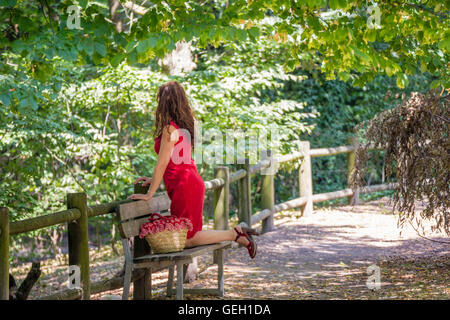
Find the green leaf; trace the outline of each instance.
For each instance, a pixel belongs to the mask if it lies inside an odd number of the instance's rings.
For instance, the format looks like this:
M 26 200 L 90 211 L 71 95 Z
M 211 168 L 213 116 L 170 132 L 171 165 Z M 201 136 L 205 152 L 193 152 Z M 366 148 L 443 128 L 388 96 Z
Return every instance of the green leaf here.
M 433 80 L 430 84 L 430 88 L 433 89 L 439 87 L 441 83 L 440 80 Z
M 149 48 L 153 48 L 156 47 L 156 46 L 158 42 L 159 38 L 155 36 L 151 36 L 147 39 Z
M 79 3 L 82 8 L 85 9 L 88 3 L 88 0 L 78 0 Z
M 154 36 L 151 36 L 139 42 L 136 48 L 138 54 L 143 53 L 156 46 L 158 42 L 158 38 Z
M 136 64 L 134 63 L 138 62 L 137 51 L 134 50 L 132 51 L 127 55 L 127 59 L 129 64 Z
M 139 42 L 136 48 L 137 53 L 142 53 L 146 51 L 147 51 L 148 47 L 148 45 L 147 40 L 143 40 Z
M 338 0 L 339 8 L 344 9 L 347 7 L 347 1 L 345 0 Z
M 12 44 L 12 48 L 15 52 L 20 53 L 26 50 L 26 44 L 20 39 L 16 39 Z
M 409 82 L 409 80 L 406 74 L 404 73 L 401 73 L 397 74 L 397 80 L 396 82 L 398 87 L 403 89 L 404 88 L 408 86 Z
M 126 52 L 128 53 L 134 49 L 136 44 L 136 41 L 132 41 L 128 43 L 125 47 Z
M 342 9 L 346 8 L 347 5 L 346 0 L 330 0 L 329 2 L 331 10 L 332 9 Z
M 4 106 L 9 106 L 11 101 L 10 100 L 9 94 L 8 94 L 5 93 L 0 95 L 0 100 Z
M 103 43 L 97 42 L 95 42 L 95 48 L 96 52 L 100 54 L 103 57 L 105 57 L 107 53 L 107 51 L 106 47 Z
M 241 29 L 237 29 L 237 34 L 238 40 L 243 41 L 245 41 L 247 38 L 247 33 L 246 31 Z
M 248 35 L 251 40 L 256 40 L 259 36 L 259 29 L 257 27 L 253 27 L 249 29 L 248 30 Z
M 0 0 L 0 6 L 7 7 L 11 8 L 15 6 L 17 2 L 17 0 Z
M 110 62 L 113 67 L 117 67 L 122 61 L 125 57 L 125 55 L 121 53 L 118 54 L 112 58 Z
M 340 72 L 338 75 L 341 80 L 346 81 L 350 78 L 350 74 L 347 72 Z
M 371 41 L 369 42 L 374 42 L 376 41 L 376 37 L 378 32 L 378 30 L 374 29 L 368 29 L 365 34 L 364 36 L 366 40 Z
M 356 56 L 360 58 L 362 60 L 366 62 L 371 62 L 371 58 L 368 55 L 357 48 L 355 46 L 351 45 L 350 47 L 352 48 Z
M 31 106 L 33 110 L 37 110 L 38 109 L 38 105 L 36 101 L 33 96 L 30 96 L 29 99 L 30 106 Z
M 89 56 L 93 55 L 94 51 L 94 41 L 91 39 L 89 38 L 84 41 L 84 50 Z
M 441 40 L 438 44 L 439 49 L 447 51 L 450 51 L 450 38 L 446 38 L 448 39 Z
M 38 108 L 37 102 L 35 101 L 34 97 L 30 95 L 30 96 L 27 97 L 20 100 L 19 105 L 19 106 L 23 108 L 22 113 L 24 113 L 28 110 L 26 110 L 27 107 L 31 107 L 33 110 L 37 110 Z

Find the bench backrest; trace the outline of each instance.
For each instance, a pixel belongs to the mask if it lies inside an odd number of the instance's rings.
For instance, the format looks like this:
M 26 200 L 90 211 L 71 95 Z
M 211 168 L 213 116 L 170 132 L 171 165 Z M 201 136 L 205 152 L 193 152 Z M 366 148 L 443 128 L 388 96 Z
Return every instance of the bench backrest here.
M 168 215 L 168 211 L 171 203 L 170 199 L 166 193 L 161 195 L 155 196 L 149 201 L 140 200 L 120 205 L 116 208 L 117 217 L 119 221 L 119 231 L 122 238 L 130 238 L 139 235 L 140 231 L 140 226 L 144 223 L 148 222 L 148 218 L 152 213 L 157 212 L 163 215 Z

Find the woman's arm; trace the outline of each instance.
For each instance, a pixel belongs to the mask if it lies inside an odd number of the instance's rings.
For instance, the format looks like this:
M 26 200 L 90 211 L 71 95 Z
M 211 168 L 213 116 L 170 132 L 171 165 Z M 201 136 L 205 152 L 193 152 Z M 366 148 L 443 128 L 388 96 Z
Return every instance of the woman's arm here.
M 167 130 L 163 130 L 160 149 L 157 162 L 154 171 L 151 184 L 147 193 L 148 200 L 151 199 L 154 194 L 158 188 L 163 178 L 163 175 L 172 155 L 175 143 L 177 142 L 178 138 L 177 134 L 178 132 L 175 127 L 169 125 L 169 133 Z
M 163 178 L 163 175 L 166 169 L 173 151 L 175 143 L 178 141 L 179 136 L 178 132 L 174 126 L 170 125 L 169 130 L 163 129 L 159 154 L 158 157 L 157 164 L 156 164 L 150 186 L 147 194 L 134 194 L 129 197 L 129 199 L 138 200 L 150 200 L 158 188 Z

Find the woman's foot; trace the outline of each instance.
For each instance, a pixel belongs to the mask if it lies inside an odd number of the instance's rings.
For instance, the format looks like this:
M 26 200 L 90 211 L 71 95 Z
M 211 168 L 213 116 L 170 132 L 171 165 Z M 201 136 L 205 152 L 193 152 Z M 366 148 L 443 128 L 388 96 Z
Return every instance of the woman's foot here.
M 256 243 L 253 239 L 250 234 L 259 234 L 255 232 L 254 232 L 250 229 L 247 228 L 243 230 L 240 226 L 236 226 L 233 230 L 235 234 L 235 241 L 241 245 L 247 248 L 249 254 L 252 259 L 256 256 L 257 247 Z
M 247 246 L 249 242 L 245 236 L 239 236 L 239 233 L 243 233 L 243 231 L 241 227 L 240 226 L 236 226 L 233 230 L 234 234 L 234 238 L 236 242 L 242 246 L 246 247 Z

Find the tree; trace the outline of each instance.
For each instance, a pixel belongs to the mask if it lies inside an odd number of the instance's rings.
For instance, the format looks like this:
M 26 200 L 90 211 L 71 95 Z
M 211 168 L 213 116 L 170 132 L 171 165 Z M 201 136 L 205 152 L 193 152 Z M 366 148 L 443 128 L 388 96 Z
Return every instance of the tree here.
M 386 177 L 395 176 L 398 186 L 393 198 L 394 202 L 393 211 L 399 213 L 399 221 L 401 226 L 407 222 L 424 230 L 423 220 L 430 220 L 432 224 L 432 230 L 438 230 L 450 235 L 450 182 L 449 178 L 450 168 L 450 142 L 449 138 L 450 130 L 450 99 L 448 95 L 442 95 L 435 89 L 425 94 L 416 93 L 393 109 L 384 111 L 369 121 L 364 122 L 355 128 L 362 137 L 361 147 L 357 149 L 355 171 L 352 184 L 354 188 L 360 186 L 364 180 L 367 161 L 370 157 L 369 151 L 372 147 L 385 149 Z M 421 212 L 416 212 L 416 201 L 425 201 L 425 209 Z
M 270 36 L 287 44 L 285 66 L 291 70 L 300 64 L 303 57 L 310 55 L 320 55 L 320 68 L 332 79 L 336 77 L 361 85 L 371 80 L 378 74 L 385 74 L 396 77 L 398 86 L 403 87 L 407 85 L 407 75 L 427 71 L 433 73 L 437 79 L 431 85 L 449 87 L 448 54 L 450 39 L 448 25 L 449 3 L 438 0 L 420 1 L 375 1 L 371 4 L 364 1 L 323 0 L 293 1 L 288 0 L 266 1 L 223 0 L 206 2 L 173 0 L 136 3 L 137 8 L 145 8 L 144 15 L 123 15 L 125 9 L 118 0 L 108 0 L 108 6 L 97 1 L 79 0 L 81 30 L 68 28 L 68 8 L 73 4 L 73 0 L 45 1 L 1 0 L 0 28 L 4 36 L 0 40 L 1 59 L 0 70 L 6 74 L 13 70 L 12 64 L 24 68 L 32 68 L 32 79 L 44 81 L 53 73 L 59 58 L 72 62 L 116 65 L 125 60 L 131 64 L 148 61 L 156 56 L 161 57 L 175 49 L 177 42 L 196 40 L 198 46 L 203 47 L 209 44 L 217 46 L 222 42 L 257 38 L 261 28 L 260 22 L 269 18 L 273 21 Z M 11 83 L 0 92 L 0 101 L 7 106 L 14 100 L 23 101 L 20 91 L 10 91 Z M 28 102 L 31 106 L 40 95 L 29 92 Z M 125 6 L 129 8 L 133 1 L 124 1 Z
M 448 87 L 448 4 L 437 0 L 421 1 L 377 1 L 373 4 L 361 1 L 215 0 L 120 1 L 58 0 L 0 0 L 0 136 L 2 191 L 0 201 L 20 212 L 20 219 L 59 209 L 64 194 L 76 184 L 80 187 L 91 186 L 87 192 L 93 202 L 106 202 L 123 196 L 133 174 L 150 170 L 154 160 L 151 155 L 151 105 L 154 101 L 151 95 L 159 84 L 168 80 L 169 76 L 156 72 L 155 59 L 162 59 L 184 41 L 191 44 L 199 59 L 197 70 L 177 79 L 188 87 L 192 100 L 198 107 L 198 115 L 209 127 L 255 129 L 271 125 L 288 128 L 282 151 L 289 152 L 302 133 L 312 131 L 304 121 L 310 115 L 296 99 L 286 99 L 277 93 L 287 80 L 298 82 L 301 78 L 289 73 L 297 68 L 322 72 L 329 79 L 337 78 L 361 86 L 378 75 L 393 76 L 400 87 L 408 85 L 410 74 L 428 72 L 435 78 L 431 85 Z M 138 67 L 144 65 L 149 69 L 145 74 Z

